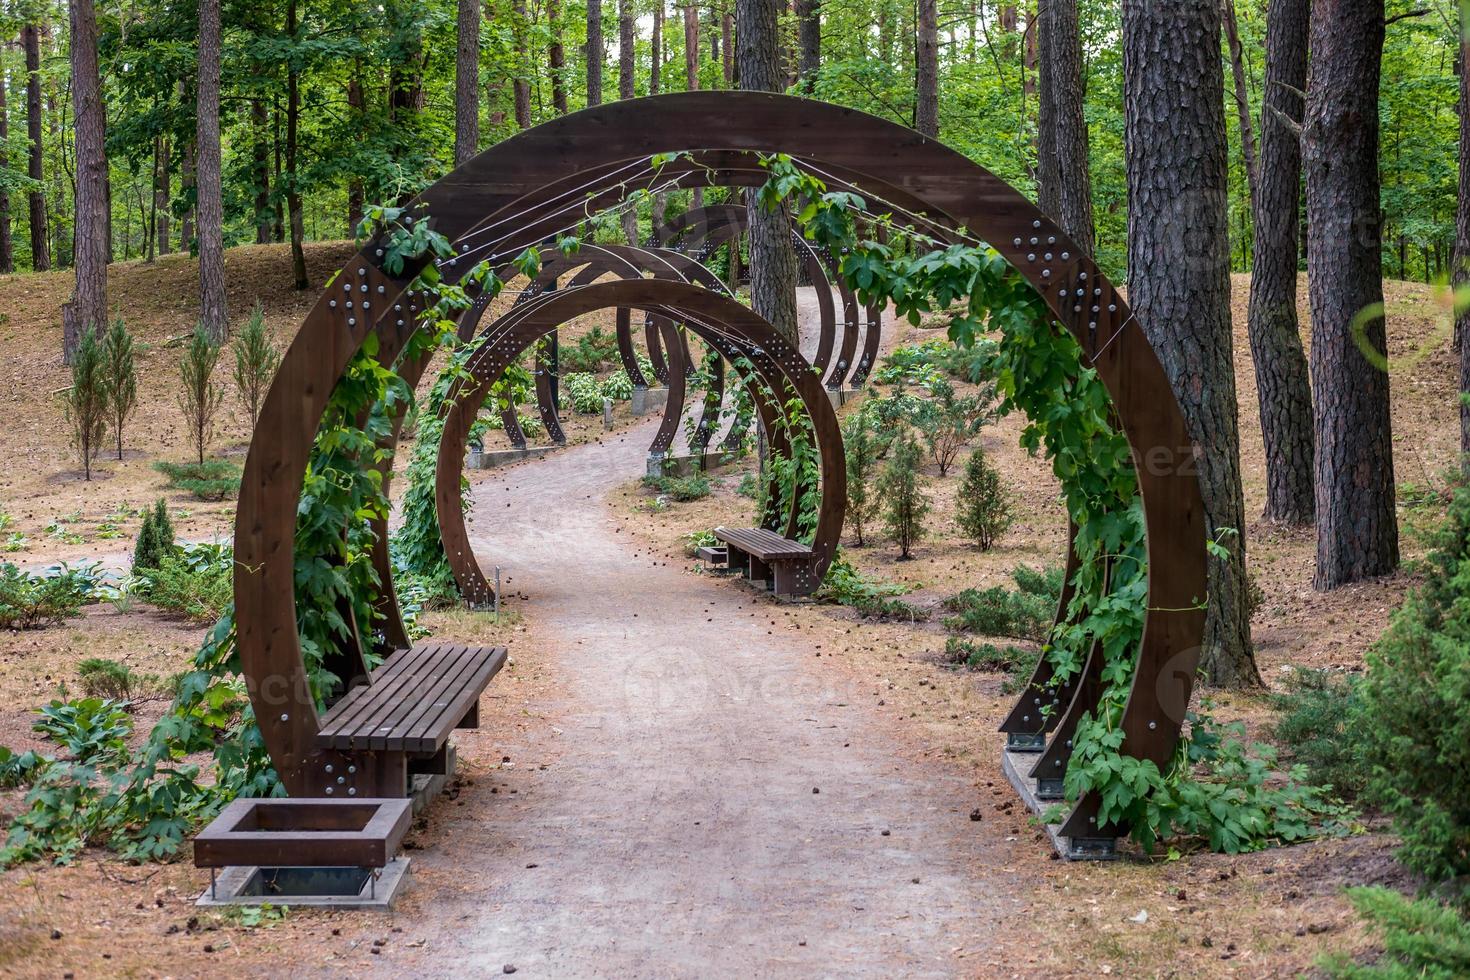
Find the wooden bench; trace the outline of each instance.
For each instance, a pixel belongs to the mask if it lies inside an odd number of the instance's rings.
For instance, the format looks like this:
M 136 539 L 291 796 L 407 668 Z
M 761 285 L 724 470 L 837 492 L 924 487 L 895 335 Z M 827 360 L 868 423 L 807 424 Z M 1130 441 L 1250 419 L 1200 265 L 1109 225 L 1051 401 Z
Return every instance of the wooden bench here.
M 744 571 L 749 580 L 764 581 L 769 589 L 777 594 L 803 596 L 812 594 L 820 584 L 815 568 L 815 557 L 810 547 L 762 528 L 736 528 L 716 527 L 713 532 L 715 537 L 727 545 L 727 564 L 730 569 Z
M 370 682 L 352 689 L 323 714 L 315 748 L 355 757 L 370 752 L 376 760 L 387 760 L 390 771 L 378 777 L 377 783 L 397 783 L 396 771 L 408 778 L 410 759 L 436 759 L 439 766 L 412 770 L 447 773 L 447 739 L 453 729 L 478 727 L 478 701 L 481 693 L 506 662 L 507 649 L 433 641 L 395 652 L 372 673 Z M 379 788 L 375 795 L 391 795 Z

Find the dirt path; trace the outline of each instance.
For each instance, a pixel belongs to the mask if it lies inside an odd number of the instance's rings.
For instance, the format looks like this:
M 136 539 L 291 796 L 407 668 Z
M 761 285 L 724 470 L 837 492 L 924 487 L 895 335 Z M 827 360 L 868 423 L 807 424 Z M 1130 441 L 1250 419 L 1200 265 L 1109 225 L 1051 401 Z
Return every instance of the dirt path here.
M 495 742 L 522 767 L 495 796 L 483 791 L 506 771 L 467 789 L 442 846 L 418 855 L 419 876 L 454 884 L 436 891 L 404 931 L 426 936 L 418 951 L 397 949 L 392 969 L 433 976 L 469 976 L 509 964 L 538 976 L 676 976 L 742 974 L 950 975 L 965 972 L 999 922 L 1021 905 L 989 839 L 967 817 L 972 790 L 963 780 L 913 765 L 896 751 L 884 729 L 797 634 L 772 625 L 772 610 L 736 583 L 690 575 L 636 550 L 614 530 L 602 493 L 640 469 L 651 430 L 645 425 L 612 442 L 574 449 L 476 486 L 473 537 L 483 565 L 498 563 L 534 604 L 537 632 L 566 682 L 525 744 Z

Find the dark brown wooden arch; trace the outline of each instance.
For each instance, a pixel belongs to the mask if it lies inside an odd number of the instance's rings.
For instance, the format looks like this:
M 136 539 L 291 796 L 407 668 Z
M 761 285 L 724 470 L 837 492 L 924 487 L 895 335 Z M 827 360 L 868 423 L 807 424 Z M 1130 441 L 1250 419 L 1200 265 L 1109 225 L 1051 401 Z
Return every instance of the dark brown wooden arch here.
M 436 497 L 445 552 L 462 593 L 472 602 L 486 603 L 493 590 L 475 560 L 459 505 L 460 476 L 470 424 L 498 375 L 539 335 L 577 314 L 620 305 L 653 311 L 688 324 L 690 329 L 717 344 L 728 358 L 746 358 L 769 389 L 791 392 L 802 401 L 816 437 L 820 465 L 822 501 L 812 545 L 816 575 L 821 575 L 835 554 L 840 537 L 846 494 L 841 439 L 836 417 L 816 375 L 805 361 L 768 323 L 732 299 L 686 283 L 663 279 L 635 279 L 589 285 L 545 294 L 521 315 L 501 318 L 464 366 L 467 378 L 446 401 L 445 423 L 440 443 Z M 794 525 L 796 503 L 793 499 L 791 517 L 767 515 Z M 781 397 L 769 406 L 762 402 L 766 412 L 780 411 Z M 773 432 L 781 428 L 768 416 Z
M 939 237 L 969 234 L 989 242 L 1041 294 L 1057 321 L 1072 333 L 1108 390 L 1135 455 L 1148 535 L 1150 597 L 1132 688 L 1122 717 L 1123 753 L 1166 766 L 1177 742 L 1199 661 L 1206 589 L 1206 524 L 1194 469 L 1195 449 L 1168 381 L 1138 322 L 1095 264 L 1017 191 L 951 149 L 904 128 L 846 108 L 778 95 L 726 91 L 684 93 L 610 103 L 551 120 L 489 149 L 425 191 L 414 203 L 464 254 L 442 265 L 450 280 L 483 258 L 505 260 L 638 190 L 667 186 L 673 179 L 686 187 L 764 179 L 757 155 L 781 152 L 830 181 L 843 182 L 887 209 L 914 215 Z M 415 325 L 383 315 L 407 288 L 417 266 L 391 277 L 381 269 L 382 248 L 370 244 L 314 306 L 286 355 L 264 406 L 248 456 L 237 510 L 235 591 L 241 664 L 265 743 L 288 791 L 305 792 L 308 772 L 324 755 L 312 745 L 319 725 L 296 634 L 293 577 L 295 511 L 312 443 L 331 389 L 370 331 L 384 344 Z M 1095 834 L 1096 802 L 1084 796 L 1061 828 L 1068 837 Z M 687 148 L 689 153 L 656 171 L 648 165 L 656 155 Z M 329 298 L 371 301 L 372 308 L 328 307 Z

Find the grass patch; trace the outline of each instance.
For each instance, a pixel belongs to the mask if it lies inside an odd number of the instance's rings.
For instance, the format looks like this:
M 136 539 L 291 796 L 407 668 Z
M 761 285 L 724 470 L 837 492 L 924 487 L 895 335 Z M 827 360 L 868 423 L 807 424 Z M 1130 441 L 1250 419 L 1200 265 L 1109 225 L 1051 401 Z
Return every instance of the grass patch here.
M 703 474 L 696 474 L 686 477 L 664 476 L 645 476 L 642 481 L 644 487 L 669 497 L 677 502 L 690 502 L 708 497 L 712 490 L 708 477 Z
M 154 468 L 166 477 L 170 488 L 190 493 L 197 499 L 205 501 L 220 501 L 238 496 L 241 480 L 241 468 L 235 464 L 224 460 L 208 460 L 203 463 L 176 463 L 161 461 L 154 463 Z

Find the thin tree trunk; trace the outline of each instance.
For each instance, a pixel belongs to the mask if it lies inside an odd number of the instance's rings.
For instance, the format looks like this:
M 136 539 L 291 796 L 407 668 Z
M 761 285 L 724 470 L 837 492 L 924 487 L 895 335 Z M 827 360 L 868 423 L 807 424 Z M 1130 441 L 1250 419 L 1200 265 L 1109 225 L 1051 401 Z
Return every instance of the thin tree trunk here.
M 253 217 L 256 233 L 256 244 L 267 244 L 270 240 L 270 165 L 269 160 L 270 146 L 269 118 L 263 99 L 252 99 L 250 107 L 252 151 Z
M 1465 22 L 1465 10 L 1462 5 L 1460 28 L 1461 33 L 1458 112 L 1459 116 L 1459 175 L 1454 263 L 1454 286 L 1461 294 L 1470 289 L 1470 43 L 1466 34 L 1470 24 Z M 1456 334 L 1460 356 L 1461 434 L 1462 470 L 1470 478 L 1470 303 L 1457 317 Z M 1464 302 L 1463 294 L 1458 300 Z
M 215 343 L 222 343 L 228 335 L 227 302 L 224 270 L 220 116 L 221 0 L 200 0 L 198 5 L 199 25 L 197 97 L 196 169 L 201 311 L 200 324 Z M 298 282 L 304 278 L 304 262 L 298 271 Z
M 40 27 L 34 23 L 23 26 L 21 34 L 27 74 L 27 127 L 29 143 L 28 174 L 35 186 L 28 192 L 29 222 L 32 268 L 36 271 L 47 271 L 51 267 L 47 215 L 43 185 L 44 171 L 42 107 L 42 94 L 40 76 Z
M 661 94 L 661 69 L 664 55 L 662 42 L 663 38 L 665 7 L 663 0 L 653 0 L 653 24 L 650 42 L 650 71 L 648 91 L 650 95 Z
M 1230 305 L 1228 214 L 1228 150 L 1225 131 L 1218 0 L 1186 0 L 1165 4 L 1144 0 L 1125 0 L 1122 7 L 1128 219 L 1129 300 L 1172 384 L 1194 443 L 1208 532 L 1227 550 L 1227 558 L 1211 557 L 1202 668 L 1211 684 L 1236 687 L 1260 685 L 1250 640 L 1242 491 Z
M 746 194 L 749 216 L 751 297 L 753 309 L 795 346 L 798 342 L 795 290 L 797 278 L 797 259 L 791 242 L 792 224 L 786 209 L 768 211 L 759 205 L 753 192 Z M 736 0 L 740 88 L 755 91 L 780 91 L 784 86 L 779 30 L 780 0 Z
M 920 134 L 937 139 L 939 129 L 938 114 L 938 61 L 937 0 L 917 0 L 917 27 L 914 50 L 915 60 L 915 88 L 914 127 Z
M 1307 49 L 1310 0 L 1271 0 L 1267 17 L 1265 84 L 1262 109 L 1259 171 L 1254 200 L 1254 244 L 1248 311 L 1248 332 L 1257 384 L 1259 410 L 1267 473 L 1266 519 L 1290 525 L 1310 525 L 1315 518 L 1313 409 L 1307 362 L 1300 336 L 1297 314 L 1301 148 L 1299 131 L 1307 73 Z
M 1382 316 L 1381 221 L 1378 167 L 1378 92 L 1385 25 L 1383 0 L 1314 0 L 1310 41 L 1311 63 L 1303 141 L 1307 193 L 1309 278 L 1312 331 L 1310 362 L 1315 407 L 1317 563 L 1314 585 L 1323 590 L 1389 573 L 1397 567 L 1399 557 L 1384 320 Z
M 530 74 L 531 67 L 530 24 L 525 0 L 512 0 L 513 32 L 516 57 L 516 70 L 513 79 L 514 110 L 517 125 L 521 130 L 531 127 Z
M 620 99 L 630 99 L 635 97 L 636 42 L 635 23 L 632 0 L 619 0 L 618 6 L 619 22 L 619 57 L 618 86 Z M 638 217 L 636 207 L 628 204 L 620 213 L 624 235 L 630 244 L 638 245 Z
M 189 200 L 195 187 L 194 141 L 190 140 L 184 148 L 184 158 L 181 165 L 181 195 Z M 180 236 L 181 246 L 192 253 L 195 247 L 194 206 L 189 204 L 180 218 Z
M 478 152 L 479 130 L 479 54 L 481 19 L 480 0 L 458 0 L 456 69 L 455 84 L 455 137 L 454 160 L 456 166 L 465 163 Z M 355 76 L 349 84 L 358 88 L 358 98 L 361 99 L 360 87 Z
M 14 272 L 14 256 L 11 213 L 11 199 L 8 191 L 0 188 L 0 274 L 10 274 Z M 8 144 L 9 134 L 9 119 L 7 103 L 7 94 L 10 77 L 8 72 L 0 68 L 0 168 L 9 168 L 9 155 L 5 148 Z
M 605 50 L 602 34 L 602 11 L 601 0 L 587 0 L 587 43 L 585 55 L 586 60 L 587 102 L 588 107 L 599 105 L 602 103 L 603 69 Z
M 796 0 L 796 13 L 798 24 L 798 73 L 801 93 L 810 96 L 814 91 L 817 77 L 820 67 L 821 35 L 821 0 Z
M 303 240 L 304 236 L 302 206 L 298 172 L 299 148 L 300 85 L 298 72 L 292 67 L 287 70 L 287 90 L 285 167 L 286 195 L 294 287 L 299 290 L 306 290 L 309 286 L 304 255 Z M 298 27 L 297 14 L 297 0 L 288 0 L 287 7 L 286 32 L 294 39 Z
M 160 139 L 155 139 L 152 166 L 152 178 L 154 186 L 154 192 L 149 203 L 144 223 L 145 240 L 144 245 L 144 263 L 152 263 L 156 255 L 156 232 L 159 207 L 157 189 L 158 160 Z
M 692 0 L 686 0 L 683 12 L 686 91 L 696 91 L 700 88 L 699 71 L 700 52 L 698 8 Z
M 1240 134 L 1242 156 L 1247 178 L 1248 192 L 1252 208 L 1257 194 L 1257 178 L 1256 147 L 1250 112 L 1242 48 L 1239 34 L 1234 0 L 1222 0 L 1222 13 L 1230 54 Z
M 100 334 L 107 326 L 106 272 L 109 257 L 107 246 L 107 159 L 105 149 L 105 119 L 98 63 L 98 31 L 93 0 L 69 0 L 70 37 L 76 171 L 74 260 L 76 278 L 73 296 L 63 309 L 64 357 L 69 364 L 85 332 L 90 329 Z
M 1038 199 L 1041 209 L 1055 218 L 1068 235 L 1089 255 L 1094 251 L 1088 132 L 1084 108 L 1081 47 L 1076 0 L 1041 0 L 1037 24 L 1039 56 L 1038 173 Z
M 569 110 L 565 73 L 565 49 L 563 41 L 562 0 L 547 0 L 546 6 L 550 38 L 548 48 L 548 64 L 551 80 L 553 108 L 557 114 L 566 114 Z
M 722 54 L 722 67 L 725 84 L 727 88 L 735 87 L 737 78 L 736 73 L 735 40 L 734 36 L 735 18 L 733 11 L 727 9 L 723 13 L 721 19 Z
M 161 255 L 172 252 L 170 218 L 171 198 L 170 159 L 170 146 L 166 137 L 158 137 L 156 144 L 155 183 L 155 207 L 158 213 L 156 228 L 157 251 Z

